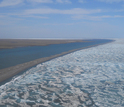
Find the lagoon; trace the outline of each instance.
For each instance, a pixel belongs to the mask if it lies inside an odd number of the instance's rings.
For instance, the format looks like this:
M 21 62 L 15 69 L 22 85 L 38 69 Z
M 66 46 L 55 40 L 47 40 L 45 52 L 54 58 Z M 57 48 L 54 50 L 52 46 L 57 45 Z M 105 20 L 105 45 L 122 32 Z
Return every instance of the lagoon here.
M 31 61 L 37 59 L 45 57 L 48 57 L 53 55 L 60 54 L 60 53 L 75 49 L 82 48 L 83 48 L 96 45 L 106 43 L 111 41 L 113 40 L 99 39 L 95 39 L 91 40 L 85 40 L 85 42 L 79 42 L 71 43 L 59 44 L 55 44 L 44 46 L 35 46 L 21 47 L 9 49 L 1 49 L 0 52 L 0 69 L 2 69 L 6 68 L 20 64 Z

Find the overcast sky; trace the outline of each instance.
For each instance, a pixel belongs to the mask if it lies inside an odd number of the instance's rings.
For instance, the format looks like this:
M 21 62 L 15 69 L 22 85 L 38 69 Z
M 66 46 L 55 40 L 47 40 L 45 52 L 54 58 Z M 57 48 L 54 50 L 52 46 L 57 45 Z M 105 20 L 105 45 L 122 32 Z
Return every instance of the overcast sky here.
M 74 39 L 99 38 L 123 38 L 124 36 L 124 0 L 0 0 L 0 38 L 70 38 Z

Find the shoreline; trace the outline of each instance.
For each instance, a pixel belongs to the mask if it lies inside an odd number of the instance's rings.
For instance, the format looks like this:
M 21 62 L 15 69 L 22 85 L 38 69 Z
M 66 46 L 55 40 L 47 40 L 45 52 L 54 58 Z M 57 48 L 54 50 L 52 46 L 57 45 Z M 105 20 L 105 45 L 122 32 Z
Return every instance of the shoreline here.
M 15 66 L 10 67 L 8 68 L 0 69 L 0 84 L 2 84 L 6 83 L 6 81 L 11 79 L 15 76 L 28 69 L 30 69 L 30 68 L 39 64 L 50 60 L 58 57 L 63 56 L 70 53 L 83 49 L 85 49 L 93 47 L 100 45 L 107 44 L 105 43 L 101 44 L 99 44 L 86 47 L 76 49 L 65 52 L 63 52 L 59 54 L 54 55 L 47 57 L 41 58 L 31 61 L 25 63 L 19 64 Z M 109 43 L 111 42 L 106 42 Z

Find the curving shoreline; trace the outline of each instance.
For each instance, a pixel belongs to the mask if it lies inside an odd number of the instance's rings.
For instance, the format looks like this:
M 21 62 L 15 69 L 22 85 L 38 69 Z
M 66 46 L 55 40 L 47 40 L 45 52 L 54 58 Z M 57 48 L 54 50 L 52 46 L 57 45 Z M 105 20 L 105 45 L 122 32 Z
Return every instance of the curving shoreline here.
M 42 63 L 55 58 L 68 54 L 76 51 L 79 50 L 88 48 L 100 45 L 103 45 L 101 44 L 96 44 L 98 45 L 94 45 L 90 46 L 77 49 L 72 50 L 65 52 L 63 52 L 59 54 L 53 55 L 49 57 L 40 58 L 32 61 L 20 64 L 18 64 L 18 65 L 3 69 L 0 69 L 0 83 L 4 82 L 5 81 L 10 78 L 11 78 L 16 75 L 27 69 L 29 69 L 34 66 L 40 63 Z

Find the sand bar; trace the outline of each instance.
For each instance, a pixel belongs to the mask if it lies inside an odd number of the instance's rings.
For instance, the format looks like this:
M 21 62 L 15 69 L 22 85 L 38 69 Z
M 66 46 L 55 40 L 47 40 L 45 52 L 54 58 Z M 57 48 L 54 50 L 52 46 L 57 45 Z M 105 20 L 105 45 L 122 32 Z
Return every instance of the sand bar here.
M 40 39 L 0 39 L 0 49 L 6 49 L 19 47 L 32 46 L 44 46 L 52 44 L 62 44 L 66 43 L 79 42 L 85 42 L 87 41 L 77 40 L 59 40 L 55 39 L 57 40 Z M 72 50 L 68 52 L 64 52 L 60 54 L 55 55 L 48 57 L 38 59 L 28 62 L 16 65 L 16 66 L 9 67 L 4 69 L 0 69 L 0 82 L 2 82 L 16 75 L 22 71 L 27 70 L 25 69 L 31 68 L 31 67 L 43 62 L 47 61 L 54 58 L 58 57 L 62 55 L 64 55 L 71 52 L 75 51 L 76 50 Z
M 3 69 L 0 69 L 0 82 L 2 82 L 12 77 L 25 70 L 29 68 L 31 68 L 31 67 L 43 62 L 53 59 L 57 57 L 62 56 L 75 51 L 83 49 L 92 47 L 97 46 L 97 45 L 93 45 L 88 47 L 76 49 L 65 52 L 59 53 L 61 54 L 53 55 L 51 56 L 38 59 L 28 62 L 20 64 L 18 64 L 18 65 Z M 60 40 L 61 42 L 60 43 L 64 43 L 75 42 L 81 42 L 81 40 L 72 41 L 70 40 L 65 40 L 67 41 Z M 47 44 L 55 44 L 53 43 L 59 44 L 59 43 L 58 41 L 54 40 L 51 41 L 50 39 L 50 42 Z M 29 45 L 24 45 L 27 46 L 31 46 Z M 97 44 L 99 45 L 101 44 Z M 13 46 L 12 48 L 14 48 Z

